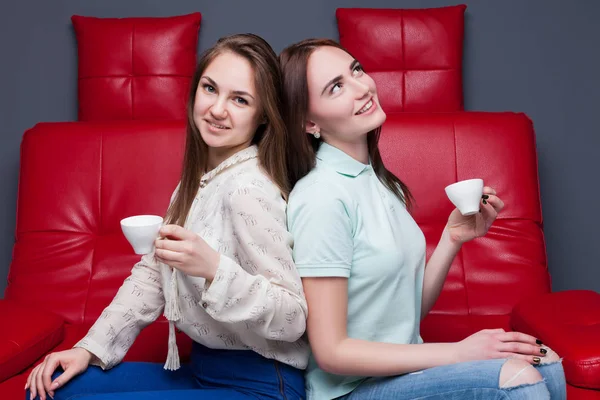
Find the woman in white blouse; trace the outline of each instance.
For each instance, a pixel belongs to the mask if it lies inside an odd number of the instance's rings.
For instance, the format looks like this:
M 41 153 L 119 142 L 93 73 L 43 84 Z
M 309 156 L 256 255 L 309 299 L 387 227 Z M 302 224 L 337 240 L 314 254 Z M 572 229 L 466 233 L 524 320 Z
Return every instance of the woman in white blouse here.
M 303 373 L 308 357 L 308 348 L 303 338 L 307 309 L 300 278 L 293 263 L 291 252 L 292 239 L 286 228 L 285 199 L 289 193 L 285 154 L 286 129 L 280 113 L 281 79 L 276 55 L 264 40 L 254 35 L 233 35 L 220 40 L 200 58 L 193 81 L 188 106 L 187 139 L 181 180 L 174 194 L 154 252 L 145 256 L 135 265 L 113 300 L 87 334 L 73 349 L 51 354 L 31 372 L 26 385 L 28 398 L 55 399 L 80 398 L 109 399 L 242 399 L 249 398 L 300 399 L 305 397 Z M 169 322 L 169 350 L 166 365 L 130 362 L 120 363 L 141 330 L 163 313 Z M 180 365 L 175 338 L 175 327 L 193 338 L 191 364 Z M 88 369 L 89 364 L 102 367 Z

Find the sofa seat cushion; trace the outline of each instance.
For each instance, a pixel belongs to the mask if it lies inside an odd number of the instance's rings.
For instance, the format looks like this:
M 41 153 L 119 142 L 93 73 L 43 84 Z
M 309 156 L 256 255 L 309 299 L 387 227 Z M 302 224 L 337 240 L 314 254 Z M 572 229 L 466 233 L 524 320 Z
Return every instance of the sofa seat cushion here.
M 600 293 L 586 290 L 571 290 L 535 296 L 525 299 L 516 306 L 511 317 L 511 325 L 513 329 L 538 337 L 563 358 L 563 365 L 567 381 L 572 385 L 583 388 L 600 390 Z
M 0 331 L 0 382 L 20 372 L 62 341 L 64 336 L 64 320 L 55 314 L 44 311 L 9 300 L 0 300 L 0 317 L 3 327 Z

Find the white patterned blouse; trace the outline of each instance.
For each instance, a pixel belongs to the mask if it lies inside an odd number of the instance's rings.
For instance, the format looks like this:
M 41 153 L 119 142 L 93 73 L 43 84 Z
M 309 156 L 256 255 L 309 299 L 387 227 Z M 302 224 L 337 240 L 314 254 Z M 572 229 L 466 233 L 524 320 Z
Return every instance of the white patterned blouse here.
M 96 358 L 93 363 L 107 370 L 121 361 L 141 330 L 155 320 L 164 312 L 170 324 L 169 353 L 164 369 L 179 369 L 179 359 L 175 338 L 175 327 L 186 333 L 193 340 L 207 347 L 218 349 L 247 349 L 301 369 L 306 367 L 309 351 L 304 335 L 306 325 L 307 309 L 300 278 L 292 259 L 292 238 L 286 227 L 286 204 L 278 188 L 259 166 L 256 146 L 251 146 L 235 154 L 202 177 L 200 187 L 189 213 L 185 227 L 201 236 L 209 245 L 222 255 L 214 280 L 209 284 L 202 278 L 188 276 L 157 261 L 152 253 L 144 256 L 133 268 L 116 295 L 83 339 L 74 346 L 88 349 Z

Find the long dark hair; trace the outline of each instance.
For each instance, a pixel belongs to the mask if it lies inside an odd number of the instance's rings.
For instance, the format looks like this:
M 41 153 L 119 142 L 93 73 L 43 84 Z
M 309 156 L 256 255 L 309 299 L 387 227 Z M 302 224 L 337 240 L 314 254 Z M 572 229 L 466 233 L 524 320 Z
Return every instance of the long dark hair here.
M 287 130 L 281 114 L 282 80 L 276 53 L 264 39 L 254 34 L 236 34 L 219 39 L 215 45 L 204 52 L 200 58 L 192 80 L 187 105 L 187 133 L 182 172 L 179 188 L 167 212 L 166 220 L 170 223 L 183 225 L 198 190 L 202 175 L 207 172 L 208 147 L 202 138 L 193 118 L 193 112 L 197 88 L 204 72 L 208 66 L 216 57 L 225 52 L 231 52 L 246 59 L 253 68 L 255 76 L 255 86 L 263 109 L 258 111 L 263 114 L 266 122 L 259 126 L 251 142 L 258 145 L 258 157 L 260 165 L 278 187 L 285 199 L 289 194 L 290 188 L 288 178 L 286 156 L 286 144 Z
M 306 133 L 306 124 L 308 113 L 309 95 L 307 77 L 307 66 L 310 55 L 319 47 L 328 46 L 338 48 L 348 53 L 341 45 L 331 39 L 306 39 L 284 49 L 279 56 L 279 59 L 283 77 L 283 114 L 289 133 L 287 150 L 288 170 L 288 177 L 291 188 L 299 180 L 310 172 L 316 161 L 316 152 L 322 140 Z M 381 126 L 367 133 L 367 144 L 372 167 L 378 178 L 393 194 L 409 208 L 413 205 L 414 200 L 408 187 L 385 167 L 378 148 Z

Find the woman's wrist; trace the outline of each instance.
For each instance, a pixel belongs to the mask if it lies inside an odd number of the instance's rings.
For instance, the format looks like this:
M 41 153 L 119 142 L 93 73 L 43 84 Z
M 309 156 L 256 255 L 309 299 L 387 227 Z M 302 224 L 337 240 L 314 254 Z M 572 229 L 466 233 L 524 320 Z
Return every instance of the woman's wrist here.
M 97 356 L 87 349 L 82 347 L 76 346 L 73 349 L 77 351 L 82 354 L 88 363 L 88 364 L 92 362 L 92 360 L 97 359 Z
M 449 248 L 456 251 L 460 250 L 464 242 L 460 238 L 453 234 L 451 230 L 452 228 L 447 224 L 444 229 L 441 236 L 439 244 Z
M 448 343 L 447 353 L 447 357 L 450 364 L 453 364 L 462 362 L 460 351 L 460 346 L 458 342 L 454 342 L 456 343 Z

